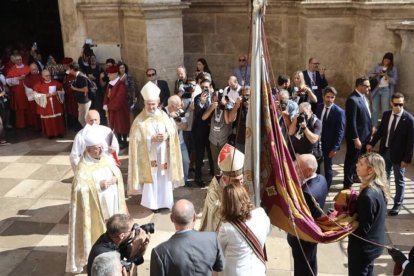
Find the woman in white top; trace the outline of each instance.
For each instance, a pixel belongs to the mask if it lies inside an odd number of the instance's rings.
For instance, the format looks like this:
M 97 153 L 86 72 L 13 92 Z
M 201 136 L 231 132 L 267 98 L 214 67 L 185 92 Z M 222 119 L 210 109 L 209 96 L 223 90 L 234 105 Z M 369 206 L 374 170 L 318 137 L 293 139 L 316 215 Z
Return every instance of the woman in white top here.
M 265 241 L 271 230 L 271 226 L 269 218 L 262 208 L 257 208 L 253 210 L 253 204 L 251 203 L 249 195 L 244 186 L 240 184 L 230 184 L 224 187 L 222 198 L 221 215 L 223 223 L 219 229 L 218 238 L 223 250 L 225 257 L 225 270 L 219 275 L 237 276 L 266 275 L 266 266 L 258 257 L 251 247 L 240 233 L 238 229 L 232 224 L 238 220 L 244 222 L 250 229 L 256 237 L 263 249 Z

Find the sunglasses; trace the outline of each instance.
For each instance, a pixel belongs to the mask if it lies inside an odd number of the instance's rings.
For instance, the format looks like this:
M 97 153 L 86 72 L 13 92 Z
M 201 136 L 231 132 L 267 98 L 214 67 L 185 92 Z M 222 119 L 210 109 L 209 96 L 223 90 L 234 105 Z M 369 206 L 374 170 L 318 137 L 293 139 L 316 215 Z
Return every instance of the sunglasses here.
M 243 62 L 247 60 L 245 59 L 239 59 L 239 62 Z
M 147 74 L 147 77 L 151 77 L 157 75 L 154 73 L 150 74 Z
M 405 104 L 401 103 L 393 103 L 393 106 L 397 106 L 401 107 Z

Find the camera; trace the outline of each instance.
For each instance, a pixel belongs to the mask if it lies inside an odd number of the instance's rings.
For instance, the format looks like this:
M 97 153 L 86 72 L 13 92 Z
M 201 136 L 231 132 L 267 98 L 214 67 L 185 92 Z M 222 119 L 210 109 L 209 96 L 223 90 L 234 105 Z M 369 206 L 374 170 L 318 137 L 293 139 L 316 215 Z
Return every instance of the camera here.
M 287 110 L 288 102 L 287 100 L 281 100 L 279 104 L 281 111 L 285 111 Z
M 133 263 L 140 264 L 140 262 L 139 262 L 142 258 L 143 257 L 139 255 L 137 256 L 131 256 L 132 245 L 135 240 L 137 239 L 138 235 L 138 233 L 142 230 L 146 232 L 147 234 L 149 233 L 153 234 L 155 232 L 154 227 L 154 223 L 150 223 L 142 225 L 141 226 L 136 223 L 134 223 L 132 227 L 131 231 L 135 231 L 135 235 L 134 236 L 129 238 L 126 242 L 122 243 L 119 247 L 119 252 L 121 256 L 121 263 L 124 268 L 125 266 L 125 268 L 128 273 L 131 269 Z
M 304 112 L 302 112 L 302 114 L 301 112 L 297 118 L 297 121 L 298 125 L 304 122 L 307 122 L 308 120 L 308 115 Z
M 182 94 L 181 98 L 191 98 L 191 95 L 194 90 L 195 86 L 194 84 L 190 83 L 189 84 L 181 83 L 179 86 L 179 92 L 183 93 Z
M 174 114 L 177 116 L 173 117 L 174 120 L 179 123 L 182 122 L 182 118 L 186 117 L 185 116 L 185 114 L 184 110 L 180 109 Z
M 242 96 L 242 103 L 247 103 L 245 102 L 249 101 L 250 97 L 251 96 Z

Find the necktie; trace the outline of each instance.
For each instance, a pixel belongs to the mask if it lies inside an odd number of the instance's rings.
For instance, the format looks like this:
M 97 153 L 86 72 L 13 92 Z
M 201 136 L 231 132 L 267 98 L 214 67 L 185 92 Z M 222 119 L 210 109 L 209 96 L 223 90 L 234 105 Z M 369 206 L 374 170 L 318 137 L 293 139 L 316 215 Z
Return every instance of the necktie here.
M 389 142 L 393 137 L 395 129 L 396 123 L 398 116 L 397 114 L 393 114 L 394 118 L 393 119 L 393 123 L 392 121 L 391 127 L 389 132 L 389 136 L 388 143 L 389 145 Z
M 313 85 L 316 85 L 316 74 L 314 71 L 312 74 L 313 81 Z
M 329 108 L 327 107 L 325 107 L 325 112 L 322 119 L 322 125 L 324 125 L 328 116 Z

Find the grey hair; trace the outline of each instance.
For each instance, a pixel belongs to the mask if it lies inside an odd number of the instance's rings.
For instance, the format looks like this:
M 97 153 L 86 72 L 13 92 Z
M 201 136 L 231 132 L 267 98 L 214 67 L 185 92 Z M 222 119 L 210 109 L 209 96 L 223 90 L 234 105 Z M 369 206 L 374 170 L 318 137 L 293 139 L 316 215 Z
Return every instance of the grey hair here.
M 311 104 L 308 102 L 303 102 L 298 106 L 301 107 L 309 111 L 310 109 L 311 111 Z
M 91 275 L 94 276 L 117 276 L 121 275 L 122 267 L 120 261 L 120 254 L 116 251 L 111 251 L 100 254 L 96 257 L 93 262 L 91 270 Z
M 289 97 L 289 92 L 287 90 L 283 89 L 279 91 L 279 93 L 280 95 Z

